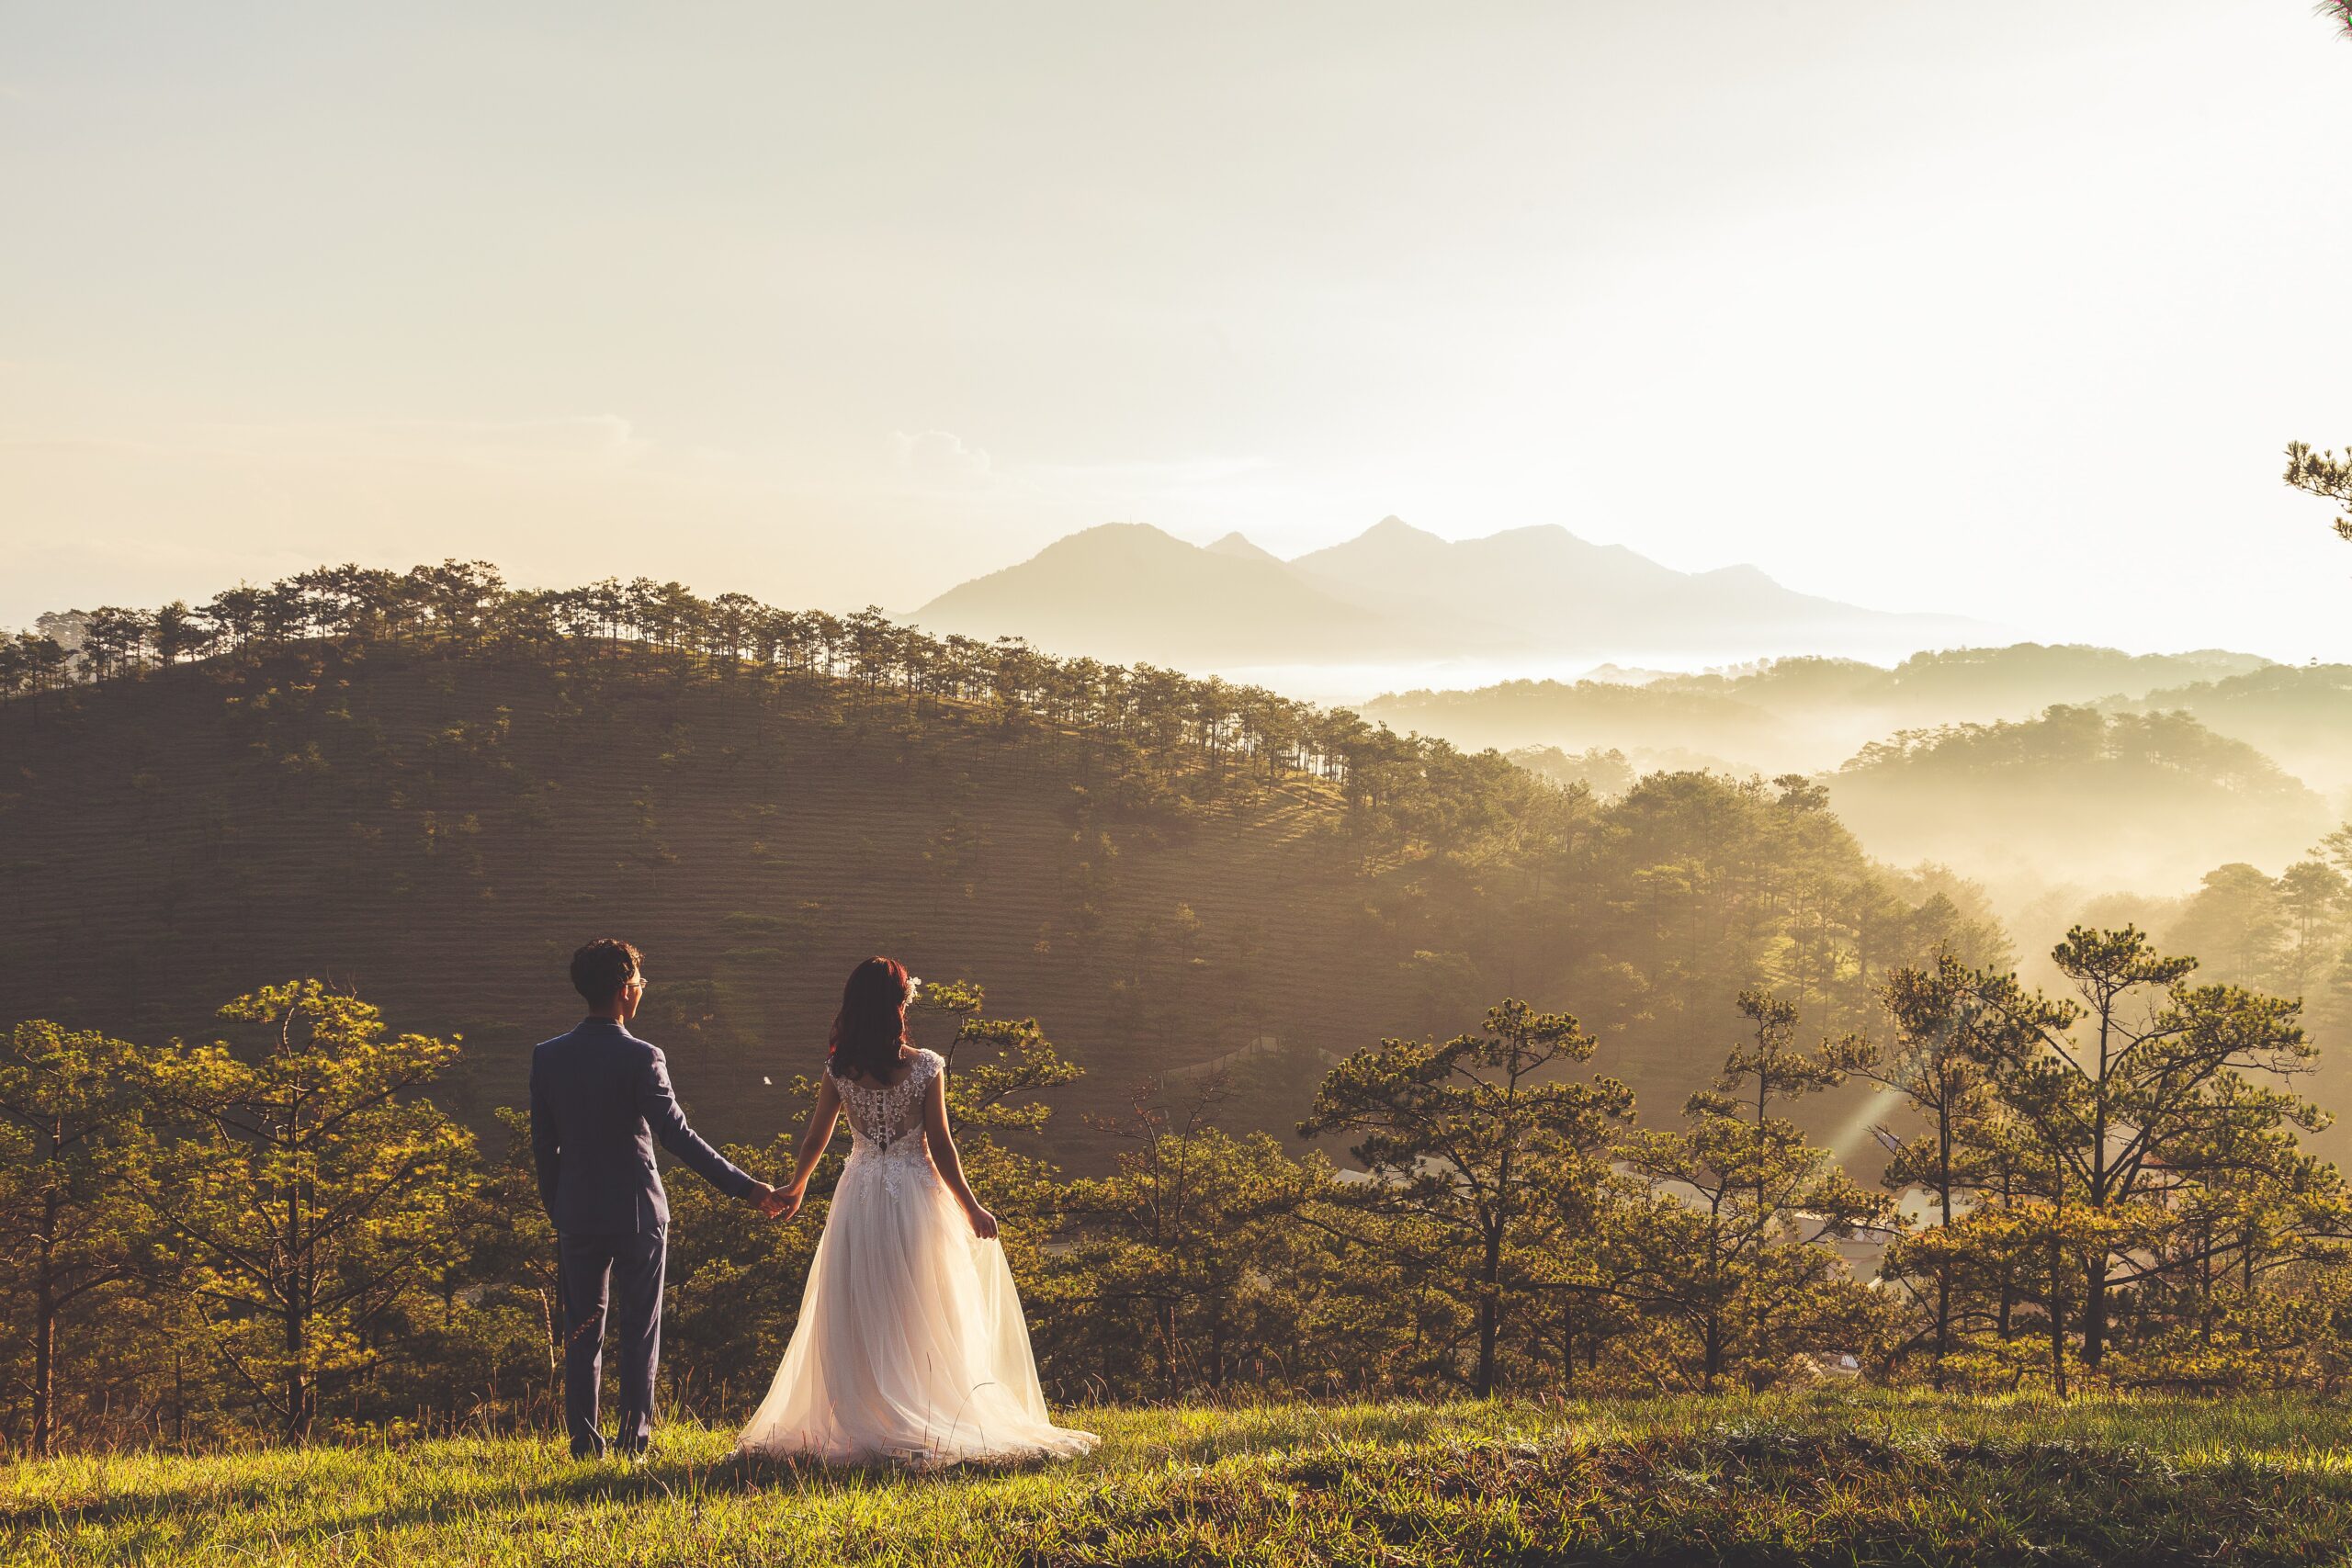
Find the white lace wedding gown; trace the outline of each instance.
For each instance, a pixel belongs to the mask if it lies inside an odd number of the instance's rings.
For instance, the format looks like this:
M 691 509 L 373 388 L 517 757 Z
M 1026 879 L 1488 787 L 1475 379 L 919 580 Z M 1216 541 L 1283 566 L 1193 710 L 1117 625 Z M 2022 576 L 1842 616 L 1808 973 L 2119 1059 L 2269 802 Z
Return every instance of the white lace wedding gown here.
M 891 1461 L 926 1464 L 1080 1454 L 1096 1446 L 1095 1435 L 1053 1426 L 1044 1400 L 1014 1281 L 999 1242 L 979 1240 L 932 1162 L 924 1136 L 922 1097 L 944 1061 L 928 1050 L 917 1052 L 905 1079 L 893 1087 L 835 1079 L 854 1138 L 807 1280 L 797 1326 L 768 1393 L 739 1438 L 738 1451 L 764 1457 L 813 1456 L 836 1463 Z

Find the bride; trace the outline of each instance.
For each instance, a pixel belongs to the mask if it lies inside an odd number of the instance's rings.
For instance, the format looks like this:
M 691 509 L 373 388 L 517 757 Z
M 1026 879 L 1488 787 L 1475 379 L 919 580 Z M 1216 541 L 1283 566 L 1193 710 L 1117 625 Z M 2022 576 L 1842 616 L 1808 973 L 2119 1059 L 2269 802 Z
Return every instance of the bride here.
M 900 964 L 876 956 L 850 975 L 831 1035 L 829 1063 L 780 1212 L 789 1220 L 844 1111 L 854 1139 L 808 1277 L 797 1325 L 768 1393 L 738 1438 L 737 1452 L 763 1457 L 812 1456 L 832 1462 L 898 1461 L 924 1464 L 1081 1454 L 1098 1443 L 1094 1434 L 1053 1426 L 1045 1404 L 1013 1279 L 999 1242 L 997 1222 L 969 1190 L 946 1121 L 943 1057 L 907 1042 L 904 1013 L 916 987 Z

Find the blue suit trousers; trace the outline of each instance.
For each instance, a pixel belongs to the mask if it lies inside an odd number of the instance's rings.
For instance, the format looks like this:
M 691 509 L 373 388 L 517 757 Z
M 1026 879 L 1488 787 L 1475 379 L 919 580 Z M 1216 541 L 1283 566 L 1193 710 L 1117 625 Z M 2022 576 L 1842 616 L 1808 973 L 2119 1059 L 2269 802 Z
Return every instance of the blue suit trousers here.
M 666 1225 L 628 1234 L 559 1235 L 559 1258 L 565 1321 L 564 1390 L 566 1425 L 573 1458 L 601 1458 L 606 1448 L 599 1428 L 603 1348 L 608 1313 L 616 1319 L 618 1401 L 616 1442 L 624 1453 L 641 1453 L 651 1431 L 666 1254 Z

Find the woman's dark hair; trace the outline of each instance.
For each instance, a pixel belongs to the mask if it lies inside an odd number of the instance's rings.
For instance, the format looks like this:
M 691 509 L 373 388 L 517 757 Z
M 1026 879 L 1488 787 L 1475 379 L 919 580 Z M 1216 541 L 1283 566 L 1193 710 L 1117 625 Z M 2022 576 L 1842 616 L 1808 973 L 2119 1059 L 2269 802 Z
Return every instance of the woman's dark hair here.
M 863 961 L 850 975 L 844 987 L 842 1002 L 830 1036 L 828 1070 L 836 1077 L 886 1080 L 896 1071 L 902 1045 L 906 1043 L 905 1010 L 910 987 L 908 970 L 897 961 L 878 956 Z

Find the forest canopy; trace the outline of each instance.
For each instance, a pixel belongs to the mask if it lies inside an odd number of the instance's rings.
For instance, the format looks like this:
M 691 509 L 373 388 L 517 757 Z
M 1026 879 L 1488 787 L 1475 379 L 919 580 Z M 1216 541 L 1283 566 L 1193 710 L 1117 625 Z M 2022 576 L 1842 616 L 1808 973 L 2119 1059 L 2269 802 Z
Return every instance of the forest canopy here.
M 1250 687 L 919 633 L 873 611 L 840 617 L 643 581 L 518 592 L 478 562 L 394 574 L 340 568 L 153 612 L 106 607 L 13 640 L 0 734 L 7 749 L 0 935 L 36 960 L 0 978 L 2 1202 L 40 1259 L 5 1282 L 9 1436 L 31 1446 L 529 1424 L 548 1400 L 549 1256 L 518 1134 L 516 1056 L 546 1010 L 549 933 L 620 900 L 656 965 L 646 1022 L 746 1167 L 773 1173 L 786 1156 L 811 1060 L 777 1042 L 818 1038 L 837 976 L 884 932 L 935 973 L 986 973 L 1012 1011 L 943 984 L 923 1026 L 950 1048 L 971 1168 L 1007 1219 L 1047 1382 L 1063 1397 L 1185 1397 L 1246 1384 L 1318 1396 L 1781 1386 L 1844 1375 L 1975 1389 L 2219 1388 L 2341 1381 L 2342 1192 L 2307 1142 L 2328 1120 L 2305 1094 L 2325 1062 L 2287 984 L 2335 996 L 2351 942 L 2342 878 L 2222 867 L 2178 918 L 2224 945 L 2209 972 L 2127 923 L 2081 927 L 2025 974 L 1980 890 L 1944 870 L 1874 864 L 1817 778 L 1636 770 L 1599 751 L 1570 782 Z M 808 1246 L 682 1182 L 669 1365 L 678 1403 L 719 1415 L 741 1401 L 728 1369 L 773 1363 Z M 2146 781 L 2227 772 L 2254 800 L 2291 799 L 2292 781 L 2191 721 L 2064 709 L 2024 723 L 1904 739 L 1852 775 L 1950 771 L 1962 789 L 2055 759 Z M 290 1161 L 356 1224 L 322 1228 L 271 1194 Z M 300 1084 L 346 1138 L 277 1111 Z M 2142 1042 L 2131 1063 L 2093 1070 L 2102 1029 Z M 2119 1166 L 2086 1126 L 2130 1130 Z

